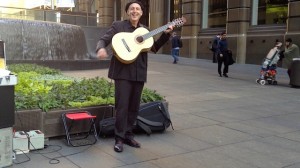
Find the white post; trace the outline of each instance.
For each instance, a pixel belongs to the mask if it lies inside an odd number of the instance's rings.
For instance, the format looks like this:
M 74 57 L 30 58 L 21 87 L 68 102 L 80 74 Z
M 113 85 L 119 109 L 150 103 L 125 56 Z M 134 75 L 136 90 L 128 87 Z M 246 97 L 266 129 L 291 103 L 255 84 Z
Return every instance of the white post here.
M 203 0 L 202 13 L 202 27 L 203 29 L 208 28 L 208 0 Z

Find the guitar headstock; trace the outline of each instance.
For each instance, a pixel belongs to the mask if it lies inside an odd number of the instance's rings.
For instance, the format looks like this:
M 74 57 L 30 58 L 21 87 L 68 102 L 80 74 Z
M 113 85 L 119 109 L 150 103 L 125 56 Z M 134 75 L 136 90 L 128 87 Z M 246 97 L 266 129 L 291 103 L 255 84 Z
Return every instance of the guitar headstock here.
M 179 27 L 183 26 L 186 22 L 186 18 L 185 17 L 181 17 L 181 18 L 174 19 L 171 23 L 172 23 L 172 25 Z

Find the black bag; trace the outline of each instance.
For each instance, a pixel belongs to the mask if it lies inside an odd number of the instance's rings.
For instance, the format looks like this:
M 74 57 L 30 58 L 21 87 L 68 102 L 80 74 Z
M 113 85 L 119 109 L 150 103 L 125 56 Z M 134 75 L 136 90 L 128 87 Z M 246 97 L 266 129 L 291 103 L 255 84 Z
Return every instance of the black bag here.
M 171 124 L 173 130 L 174 130 L 170 117 L 169 113 L 167 110 L 167 109 L 164 104 L 160 101 L 155 101 L 157 102 L 152 102 L 141 105 L 137 119 L 137 129 L 139 129 L 145 132 L 149 135 L 153 132 L 161 132 L 165 131 Z
M 228 57 L 228 65 L 231 65 L 235 63 L 235 60 L 233 59 L 232 52 L 233 51 L 229 50 L 227 51 Z
M 115 121 L 116 121 L 115 117 L 109 117 L 111 118 L 106 118 L 100 121 L 99 124 L 99 136 L 105 137 L 109 136 L 113 136 L 114 135 Z
M 140 108 L 137 118 L 136 129 L 133 131 L 140 131 L 145 132 L 149 135 L 153 132 L 161 132 L 165 131 L 171 124 L 173 131 L 174 129 L 171 122 L 169 113 L 166 108 L 164 104 L 160 101 L 155 101 L 157 102 L 152 102 L 141 105 Z M 115 121 L 116 121 L 115 117 L 112 117 L 101 120 L 99 124 L 99 136 L 105 137 L 114 135 Z

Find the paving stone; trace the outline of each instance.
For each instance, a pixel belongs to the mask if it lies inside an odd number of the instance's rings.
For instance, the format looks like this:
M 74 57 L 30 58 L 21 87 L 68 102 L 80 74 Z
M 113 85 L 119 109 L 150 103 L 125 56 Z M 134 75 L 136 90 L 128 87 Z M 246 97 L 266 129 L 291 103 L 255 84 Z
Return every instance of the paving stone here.
M 243 162 L 262 168 L 281 168 L 288 165 L 298 162 L 300 158 L 300 154 L 297 152 L 271 144 L 267 143 L 263 143 L 258 141 L 253 140 L 253 141 L 244 142 L 225 146 L 220 147 L 216 149 L 215 148 L 216 152 L 219 152 L 223 154 L 231 157 Z
M 174 128 L 174 129 L 179 130 L 190 128 L 203 127 L 201 126 L 214 125 L 220 123 L 209 119 L 194 115 L 190 114 L 173 114 L 171 117 Z
M 278 134 L 277 136 L 281 137 L 286 138 L 293 141 L 300 142 L 300 131 L 294 131 L 296 132 L 291 132 L 283 134 Z
M 193 128 L 180 131 L 180 132 L 192 137 L 195 138 L 199 139 L 203 141 L 217 146 L 222 145 L 230 144 L 244 141 L 253 139 L 255 137 L 248 134 L 242 132 L 227 128 L 216 125 L 212 125 L 214 126 L 209 126 L 198 128 Z

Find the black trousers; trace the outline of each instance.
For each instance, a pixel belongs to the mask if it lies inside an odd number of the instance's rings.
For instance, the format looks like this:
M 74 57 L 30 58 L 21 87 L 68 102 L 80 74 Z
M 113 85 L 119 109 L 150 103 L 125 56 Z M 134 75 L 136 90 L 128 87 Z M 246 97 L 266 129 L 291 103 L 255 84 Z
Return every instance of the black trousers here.
M 144 82 L 140 82 L 124 80 L 115 80 L 115 107 L 116 113 L 115 134 L 115 139 L 119 138 L 124 139 L 129 138 L 133 138 L 133 134 L 132 131 L 136 123 L 136 119 L 138 114 L 140 103 L 142 91 L 144 86 Z
M 217 54 L 218 56 L 217 52 L 214 51 L 213 54 L 212 62 L 215 63 L 217 62 Z
M 223 54 L 223 57 L 220 57 L 220 55 L 217 56 L 218 60 L 218 72 L 219 74 L 227 74 L 229 69 L 228 68 L 228 56 L 227 54 Z M 221 68 L 222 70 L 222 64 L 224 64 L 223 73 L 222 73 Z

